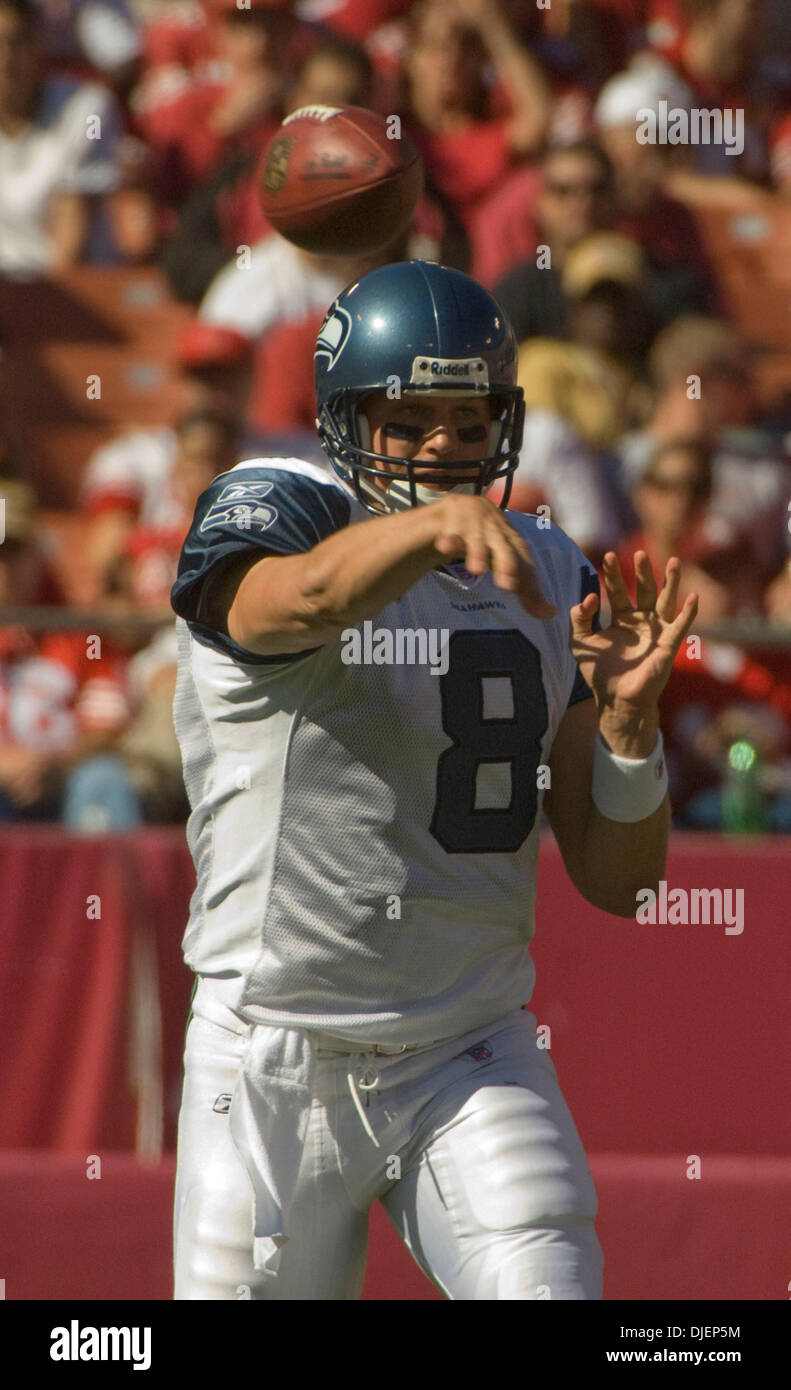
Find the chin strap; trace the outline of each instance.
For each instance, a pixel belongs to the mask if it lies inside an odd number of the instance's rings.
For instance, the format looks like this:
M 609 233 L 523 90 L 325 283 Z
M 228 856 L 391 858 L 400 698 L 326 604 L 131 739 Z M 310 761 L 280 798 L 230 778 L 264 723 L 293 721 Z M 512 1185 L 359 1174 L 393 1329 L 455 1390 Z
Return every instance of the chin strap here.
M 408 479 L 394 478 L 385 491 L 378 493 L 378 499 L 383 502 L 386 510 L 396 512 L 410 509 L 412 505 L 410 485 Z M 476 487 L 474 483 L 460 483 L 449 489 L 432 489 L 416 482 L 414 490 L 418 505 L 427 505 L 442 499 L 452 492 L 469 495 L 475 495 Z M 484 495 L 488 489 L 482 489 L 480 495 Z M 368 489 L 371 494 L 376 489 Z

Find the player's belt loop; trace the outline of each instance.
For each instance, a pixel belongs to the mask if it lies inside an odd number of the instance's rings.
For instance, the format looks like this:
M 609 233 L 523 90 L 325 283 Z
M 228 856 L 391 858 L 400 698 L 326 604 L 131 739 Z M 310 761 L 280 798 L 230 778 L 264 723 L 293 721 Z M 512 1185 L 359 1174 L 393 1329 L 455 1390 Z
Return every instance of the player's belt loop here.
M 376 1044 L 374 1048 L 375 1055 L 382 1055 L 386 1056 L 393 1055 L 399 1055 L 409 1050 L 409 1046 L 405 1044 L 388 1046 Z

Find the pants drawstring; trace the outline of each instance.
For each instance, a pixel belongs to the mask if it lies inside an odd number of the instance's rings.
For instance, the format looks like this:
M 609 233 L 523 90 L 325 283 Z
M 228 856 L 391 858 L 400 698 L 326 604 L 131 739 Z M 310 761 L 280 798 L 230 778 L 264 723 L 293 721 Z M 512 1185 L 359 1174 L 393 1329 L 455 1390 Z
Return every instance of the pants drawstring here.
M 347 1082 L 356 1109 L 365 1130 L 376 1147 L 380 1147 L 380 1143 L 374 1134 L 361 1103 L 357 1088 L 357 1084 L 364 1092 L 371 1092 L 379 1083 L 379 1076 L 374 1071 L 373 1078 L 369 1080 L 370 1073 L 367 1068 L 359 1082 L 355 1083 L 354 1071 L 351 1067 L 347 1073 Z

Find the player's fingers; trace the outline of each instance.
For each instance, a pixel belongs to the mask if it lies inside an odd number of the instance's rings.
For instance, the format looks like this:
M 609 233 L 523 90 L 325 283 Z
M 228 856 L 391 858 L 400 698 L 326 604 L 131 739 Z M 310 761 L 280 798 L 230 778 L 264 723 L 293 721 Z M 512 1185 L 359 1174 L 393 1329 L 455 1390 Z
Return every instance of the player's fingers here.
M 620 565 L 616 553 L 611 551 L 605 554 L 602 564 L 602 570 L 612 613 L 627 612 L 634 611 L 621 571 Z
M 686 598 L 679 615 L 665 632 L 665 645 L 671 642 L 674 652 L 677 651 L 689 631 L 698 611 L 698 594 L 690 594 Z
M 434 545 L 436 550 L 447 558 L 465 557 L 467 548 L 467 542 L 461 534 L 455 533 L 445 533 L 436 538 Z
M 494 580 L 498 587 L 516 592 L 524 608 L 533 616 L 544 620 L 555 616 L 557 610 L 544 596 L 528 545 L 509 527 L 508 533 L 498 532 L 490 538 L 493 559 L 492 570 Z
M 639 549 L 634 556 L 634 564 L 636 580 L 636 609 L 642 611 L 649 612 L 654 610 L 657 600 L 657 583 L 647 553 Z
M 465 545 L 464 564 L 472 574 L 481 575 L 494 568 L 492 562 L 493 558 L 491 546 L 484 532 L 475 530 L 465 536 Z
M 600 606 L 600 600 L 598 594 L 588 594 L 584 600 L 570 609 L 571 633 L 571 644 L 585 640 L 591 635 L 593 628 L 593 623 Z
M 668 561 L 665 572 L 664 585 L 658 596 L 656 603 L 656 612 L 663 622 L 673 623 L 676 613 L 676 606 L 681 568 L 680 561 L 675 557 L 671 557 Z

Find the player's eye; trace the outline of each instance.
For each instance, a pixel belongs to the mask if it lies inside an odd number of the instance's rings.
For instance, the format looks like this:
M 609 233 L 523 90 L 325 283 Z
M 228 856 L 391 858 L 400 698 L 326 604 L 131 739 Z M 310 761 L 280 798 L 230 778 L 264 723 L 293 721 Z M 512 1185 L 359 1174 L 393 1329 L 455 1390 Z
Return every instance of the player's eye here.
M 484 441 L 487 436 L 487 430 L 485 425 L 479 423 L 474 425 L 458 427 L 458 439 L 463 443 L 476 443 Z
M 383 427 L 383 433 L 385 437 L 411 443 L 417 443 L 422 437 L 424 432 L 422 426 L 409 424 L 401 420 L 394 420 L 386 423 Z

